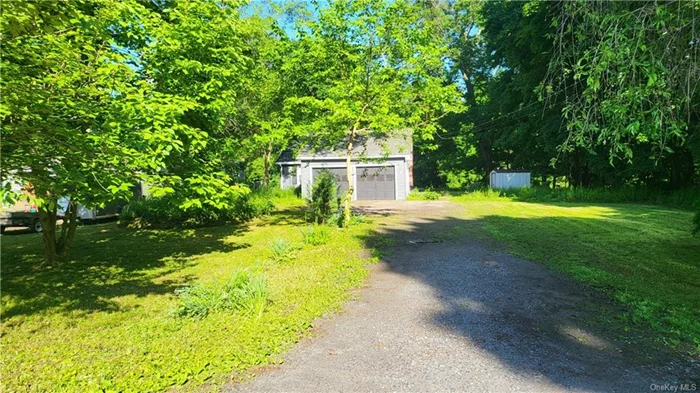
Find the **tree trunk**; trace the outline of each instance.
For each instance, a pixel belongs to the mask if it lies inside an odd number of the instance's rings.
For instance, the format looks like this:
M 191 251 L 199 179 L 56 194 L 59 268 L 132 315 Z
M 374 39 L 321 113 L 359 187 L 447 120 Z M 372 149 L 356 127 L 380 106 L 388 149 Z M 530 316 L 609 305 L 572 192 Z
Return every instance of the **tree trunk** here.
M 353 147 L 356 130 L 356 126 L 353 126 L 350 134 L 346 151 L 346 173 L 348 185 L 348 189 L 346 194 L 344 198 L 344 214 L 343 227 L 347 228 L 350 224 L 351 216 L 351 209 L 352 197 L 354 190 L 352 179 L 352 175 L 351 158 L 353 151 Z
M 78 207 L 76 203 L 71 199 L 66 210 L 61 228 L 61 236 L 58 240 L 56 250 L 59 257 L 67 255 L 74 238 L 77 227 L 77 215 Z
M 477 135 L 478 150 L 484 171 L 482 180 L 487 186 L 489 183 L 490 173 L 494 168 L 492 147 L 487 135 L 482 132 L 478 132 Z M 474 85 L 471 79 L 472 74 L 471 70 L 463 66 L 460 70 L 466 87 L 465 98 L 467 105 L 471 108 L 477 105 Z
M 66 256 L 75 236 L 77 225 L 77 214 L 78 208 L 76 203 L 71 199 L 66 210 L 60 232 L 60 236 L 57 238 L 57 205 L 55 202 L 46 206 L 39 208 L 39 216 L 42 227 L 42 238 L 45 246 L 46 260 L 48 264 L 54 264 L 61 258 Z
M 674 148 L 674 152 L 670 154 L 669 158 L 670 164 L 670 186 L 672 190 L 678 190 L 690 184 L 694 175 L 694 167 L 692 153 L 688 150 L 684 148 Z
M 573 156 L 572 167 L 570 172 L 570 176 L 571 184 L 575 187 L 590 187 L 590 178 L 589 169 L 587 161 L 584 150 L 580 149 L 576 149 Z
M 268 188 L 270 183 L 270 168 L 271 162 L 272 146 L 270 142 L 265 150 L 263 154 L 264 162 L 264 175 L 263 184 L 265 188 Z
M 484 171 L 483 177 L 482 179 L 487 186 L 489 184 L 490 172 L 494 169 L 492 163 L 492 153 L 491 146 L 490 142 L 485 135 L 482 135 L 477 137 L 479 153 Z
M 46 262 L 51 265 L 55 264 L 58 258 L 58 255 L 56 247 L 56 213 L 57 207 L 54 203 L 53 206 L 43 206 L 39 207 L 39 217 L 42 227 L 42 238 L 44 243 L 46 256 Z

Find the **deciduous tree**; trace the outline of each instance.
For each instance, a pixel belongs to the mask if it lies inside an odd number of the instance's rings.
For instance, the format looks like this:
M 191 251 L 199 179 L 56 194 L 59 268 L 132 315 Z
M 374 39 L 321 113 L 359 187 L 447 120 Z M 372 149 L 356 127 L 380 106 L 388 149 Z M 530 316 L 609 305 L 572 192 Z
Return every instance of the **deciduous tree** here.
M 136 2 L 90 1 L 65 2 L 8 2 L 2 5 L 2 98 L 0 112 L 2 119 L 2 177 L 8 187 L 11 181 L 19 181 L 35 195 L 39 208 L 48 263 L 52 263 L 66 252 L 75 234 L 78 204 L 93 207 L 131 194 L 130 188 L 142 180 L 152 182 L 155 192 L 168 192 L 167 184 L 175 180 L 165 169 L 165 161 L 172 153 L 195 154 L 205 145 L 206 133 L 178 121 L 181 115 L 198 104 L 178 95 L 154 92 L 150 83 L 139 76 L 137 50 L 149 40 L 145 32 L 159 20 Z M 56 230 L 58 199 L 64 197 L 70 199 L 59 234 Z M 3 197 L 6 201 L 18 197 L 5 188 Z
M 343 143 L 345 147 L 348 190 L 344 198 L 344 225 L 349 226 L 353 191 L 352 176 L 352 163 L 358 138 L 370 136 L 381 141 L 395 133 L 410 130 L 416 139 L 430 139 L 439 126 L 437 120 L 447 113 L 461 111 L 463 102 L 454 84 L 444 83 L 443 75 L 445 44 L 434 31 L 434 27 L 422 8 L 406 1 L 386 2 L 381 0 L 333 1 L 328 8 L 318 9 L 318 19 L 299 29 L 300 38 L 290 60 L 290 66 L 303 76 L 299 87 L 300 95 L 288 100 L 290 110 L 297 111 L 298 129 L 318 146 L 329 147 Z

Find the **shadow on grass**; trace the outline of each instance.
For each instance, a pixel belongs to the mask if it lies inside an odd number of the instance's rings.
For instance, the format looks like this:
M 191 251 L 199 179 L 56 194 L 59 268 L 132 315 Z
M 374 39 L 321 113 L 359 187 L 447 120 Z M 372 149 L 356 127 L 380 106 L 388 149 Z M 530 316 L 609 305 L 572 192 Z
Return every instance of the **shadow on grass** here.
M 1 272 L 3 304 L 2 315 L 3 319 L 21 315 L 29 315 L 47 310 L 62 312 L 83 311 L 116 311 L 120 308 L 113 298 L 128 295 L 141 297 L 153 294 L 171 293 L 181 283 L 158 279 L 196 263 L 189 257 L 216 252 L 228 252 L 250 246 L 227 239 L 246 230 L 245 226 L 226 226 L 192 229 L 150 230 L 135 230 L 117 227 L 114 223 L 81 227 L 77 234 L 68 259 L 53 266 L 43 265 L 43 251 L 40 234 L 4 237 L 2 241 L 2 261 Z
M 303 205 L 286 207 L 282 210 L 276 210 L 261 219 L 259 225 L 268 226 L 297 226 L 309 223 L 310 221 L 310 214 L 307 206 Z
M 700 378 L 700 368 L 678 349 L 691 348 L 700 315 L 700 243 L 687 237 L 679 239 L 676 234 L 625 220 L 625 211 L 615 210 L 612 214 L 599 218 L 552 217 L 540 218 L 520 218 L 491 215 L 474 219 L 450 217 L 409 217 L 383 227 L 379 234 L 392 240 L 378 242 L 376 235 L 362 238 L 369 247 L 385 247 L 383 262 L 390 271 L 416 279 L 430 286 L 441 304 L 441 310 L 427 317 L 435 326 L 462 337 L 469 343 L 497 360 L 516 375 L 530 379 L 545 380 L 561 388 L 597 392 L 620 391 L 647 391 L 652 383 L 696 383 Z M 660 343 L 663 334 L 651 329 L 648 322 L 630 324 L 634 311 L 587 285 L 583 285 L 533 262 L 499 251 L 505 249 L 542 261 L 544 265 L 575 276 L 604 290 L 614 283 L 620 291 L 637 291 L 638 295 L 660 303 L 652 318 L 665 325 L 664 314 L 685 308 L 686 315 L 674 315 L 679 323 L 688 322 L 682 334 L 685 346 L 673 349 Z M 650 291 L 648 285 L 657 285 Z

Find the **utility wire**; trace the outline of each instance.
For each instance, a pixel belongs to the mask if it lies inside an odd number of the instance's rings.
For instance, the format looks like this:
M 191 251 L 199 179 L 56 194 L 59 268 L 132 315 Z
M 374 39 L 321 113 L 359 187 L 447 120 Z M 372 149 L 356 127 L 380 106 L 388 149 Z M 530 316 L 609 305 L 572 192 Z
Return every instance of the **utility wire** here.
M 477 130 L 482 131 L 492 129 L 498 126 L 502 126 L 514 120 L 518 120 L 528 116 L 536 112 L 533 111 L 529 112 L 522 116 L 518 118 L 509 120 L 504 123 L 499 124 L 491 127 L 483 128 L 479 128 L 484 126 L 498 121 L 508 117 L 514 114 L 522 111 L 526 109 L 534 106 L 540 104 L 546 105 L 546 103 L 542 101 L 537 101 L 500 116 L 494 119 L 487 121 L 481 123 L 472 127 L 471 131 Z M 454 139 L 454 137 L 462 135 L 461 131 L 454 133 L 445 135 L 435 134 L 439 139 L 448 140 Z M 578 81 L 571 86 L 567 86 L 558 90 L 551 94 L 558 94 L 565 91 L 566 89 L 576 85 L 582 81 Z
M 501 127 L 514 121 L 519 120 L 531 115 L 537 111 L 530 111 L 519 116 L 511 119 L 505 119 L 512 115 L 525 109 L 526 107 L 524 107 L 519 110 L 514 111 L 487 122 L 484 122 L 472 127 L 470 131 L 484 131 L 496 128 Z M 454 133 L 443 135 L 435 134 L 439 139 L 448 140 L 453 139 L 458 136 L 465 135 L 459 131 Z M 500 122 L 487 127 L 482 127 L 495 122 Z M 533 104 L 526 106 L 530 107 L 534 105 Z

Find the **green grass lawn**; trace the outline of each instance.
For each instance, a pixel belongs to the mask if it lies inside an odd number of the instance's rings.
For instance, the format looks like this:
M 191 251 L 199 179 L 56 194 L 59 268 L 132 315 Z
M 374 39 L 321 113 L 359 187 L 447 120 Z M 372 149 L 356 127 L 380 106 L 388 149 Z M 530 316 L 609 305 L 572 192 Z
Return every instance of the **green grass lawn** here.
M 42 265 L 40 236 L 34 234 L 2 236 L 2 352 L 2 379 L 0 384 L 2 391 L 156 391 L 178 386 L 187 391 L 205 384 L 218 384 L 236 377 L 253 366 L 273 363 L 303 335 L 316 317 L 339 309 L 348 294 L 348 289 L 360 285 L 367 273 L 364 267 L 371 259 L 363 242 L 374 229 L 373 221 L 357 224 L 348 231 L 330 227 L 310 236 L 297 199 L 296 205 L 241 226 L 177 230 L 132 230 L 109 224 L 80 227 L 71 259 L 54 267 Z M 489 196 L 450 197 L 463 206 L 461 221 L 446 237 L 474 236 L 496 239 L 499 247 L 545 265 L 605 291 L 630 310 L 621 323 L 639 323 L 653 327 L 661 340 L 697 354 L 700 349 L 700 239 L 690 235 L 692 213 L 660 207 L 629 204 L 524 203 Z M 262 313 L 214 312 L 201 319 L 174 316 L 173 311 L 179 303 L 175 292 L 187 283 L 222 284 L 241 269 L 266 281 L 267 301 Z M 292 243 L 293 257 L 277 255 Z
M 700 238 L 691 236 L 692 212 L 647 205 L 625 204 L 525 203 L 499 198 L 469 194 L 451 199 L 464 205 L 464 218 L 478 221 L 480 225 L 464 225 L 462 234 L 485 235 L 496 239 L 510 252 L 543 264 L 602 290 L 629 308 L 629 315 L 622 316 L 626 323 L 642 323 L 652 327 L 660 339 L 676 347 L 695 353 L 700 352 Z
M 247 227 L 227 226 L 181 230 L 134 230 L 117 227 L 114 223 L 79 228 L 71 259 L 54 267 L 42 266 L 41 238 L 37 235 L 5 235 L 2 239 L 2 391 L 158 391 L 181 385 L 186 391 L 203 384 L 216 384 L 239 376 L 252 366 L 272 363 L 306 332 L 315 318 L 338 309 L 349 294 L 348 289 L 360 285 L 367 274 L 365 266 L 371 259 L 360 239 L 373 229 L 371 221 L 346 230 L 328 228 L 327 244 L 305 246 L 302 232 L 305 222 L 297 206 L 251 222 Z M 234 273 L 242 269 L 265 280 L 269 299 L 262 313 L 215 312 L 202 319 L 175 317 L 172 311 L 177 305 L 176 290 L 186 283 L 201 282 L 207 285 L 224 282 Z M 280 237 L 298 249 L 292 258 L 274 258 L 269 245 Z

